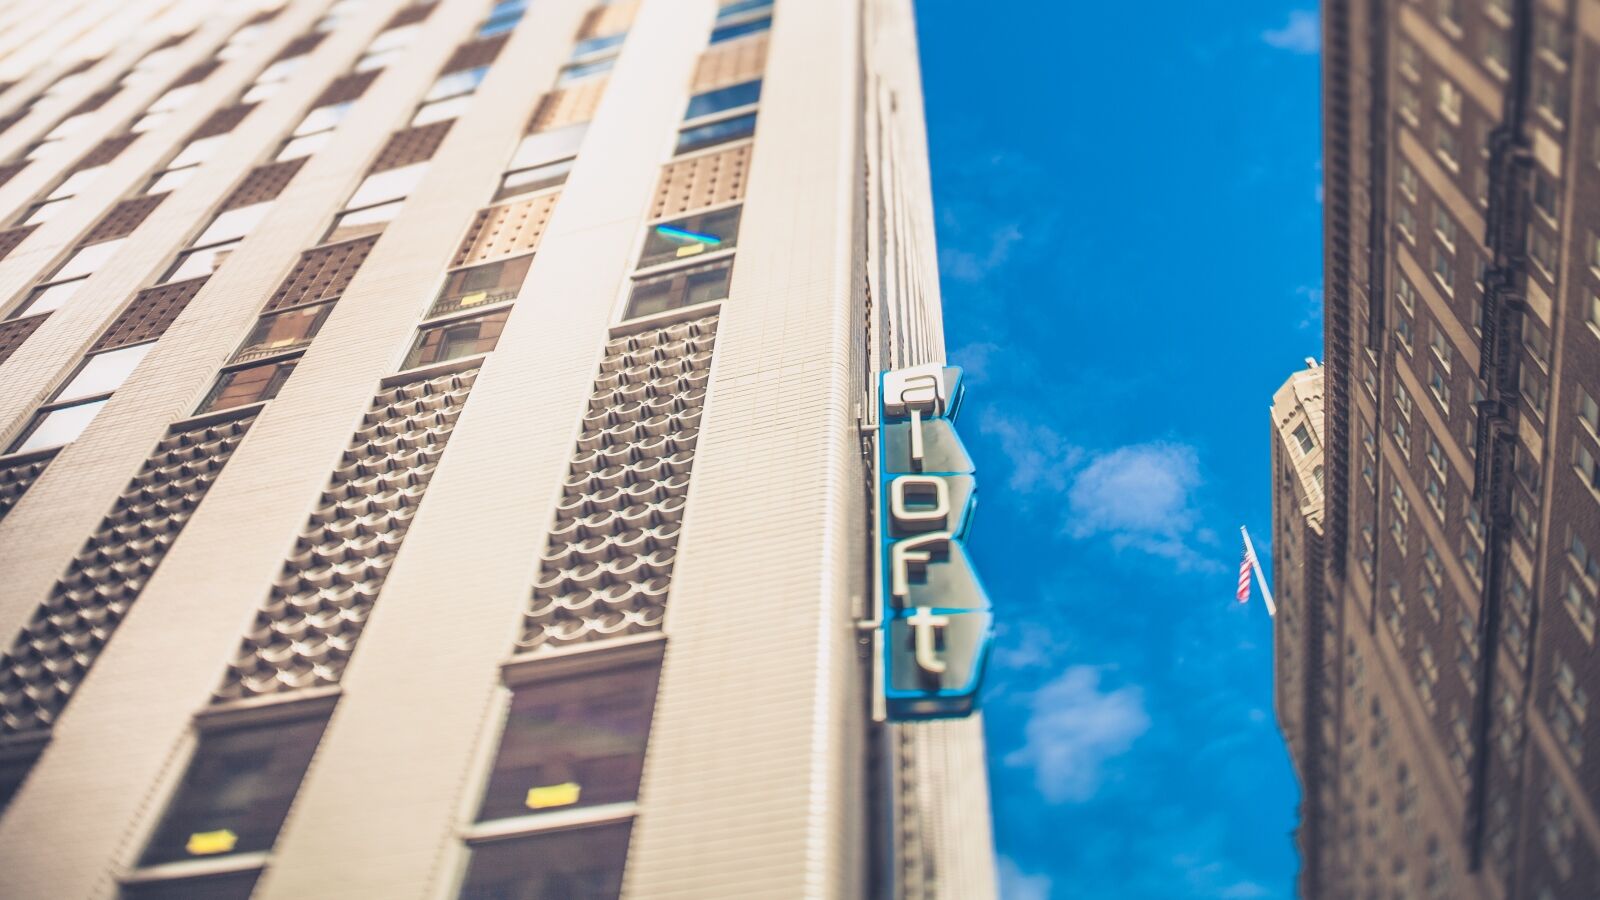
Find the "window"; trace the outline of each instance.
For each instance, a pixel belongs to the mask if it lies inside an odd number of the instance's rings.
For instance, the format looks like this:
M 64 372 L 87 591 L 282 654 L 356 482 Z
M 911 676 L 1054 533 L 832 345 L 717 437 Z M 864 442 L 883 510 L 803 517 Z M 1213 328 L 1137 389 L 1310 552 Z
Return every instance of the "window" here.
M 228 210 L 220 213 L 194 241 L 193 246 L 202 246 L 231 241 L 237 241 L 247 235 L 265 216 L 273 204 L 269 201 Z
M 260 869 L 253 868 L 246 871 L 145 882 L 135 881 L 124 883 L 118 895 L 118 900 L 248 900 L 261 873 Z
M 1448 294 L 1454 294 L 1454 260 L 1447 249 L 1439 245 L 1435 245 L 1432 250 L 1432 273 L 1444 291 Z
M 1446 127 L 1441 126 L 1436 129 L 1436 154 L 1447 167 L 1453 171 L 1459 171 L 1459 146 L 1455 134 Z
M 197 166 L 183 169 L 165 171 L 154 177 L 145 189 L 145 194 L 153 194 L 166 193 L 176 189 L 189 180 L 195 174 Z
M 1435 203 L 1433 208 L 1435 232 L 1444 245 L 1453 252 L 1456 247 L 1458 235 L 1458 227 L 1455 221 L 1444 208 L 1442 203 Z
M 1537 546 L 1538 524 L 1533 507 L 1524 496 L 1519 493 L 1513 497 L 1513 519 L 1517 527 L 1517 531 L 1529 545 Z
M 1543 375 L 1538 372 L 1534 367 L 1524 365 L 1519 367 L 1518 374 L 1519 388 L 1522 395 L 1532 409 L 1542 418 L 1544 414 L 1548 397 L 1548 385 Z
M 1402 348 L 1409 354 L 1414 346 L 1414 333 L 1411 319 L 1404 316 L 1397 316 L 1395 325 L 1397 338 Z
M 328 233 L 323 239 L 323 243 L 334 243 L 381 231 L 387 223 L 398 215 L 403 205 L 403 199 L 342 214 L 336 218 Z
M 34 289 L 26 301 L 10 318 L 19 318 L 48 312 L 63 307 L 82 286 L 85 279 L 75 280 L 42 286 Z
M 301 308 L 261 316 L 234 357 L 235 362 L 257 359 L 270 355 L 299 348 L 309 344 L 331 311 L 332 302 Z
M 690 100 L 684 118 L 688 120 L 722 113 L 730 110 L 755 104 L 759 101 L 762 83 L 760 79 L 739 84 L 695 95 Z
M 1397 88 L 1399 115 L 1415 128 L 1419 124 L 1421 104 L 1419 95 L 1411 85 L 1401 82 Z
M 671 272 L 634 280 L 625 318 L 634 318 L 727 298 L 732 264 L 731 258 L 710 263 L 678 269 Z
M 733 249 L 737 244 L 737 236 L 741 207 L 734 207 L 700 214 L 669 222 L 660 222 L 650 227 L 638 266 L 644 268 L 684 259 L 704 253 Z
M 475 844 L 459 895 L 460 900 L 501 900 L 505 898 L 562 898 L 566 900 L 613 900 L 620 896 L 631 825 L 628 821 Z
M 1446 374 L 1452 369 L 1454 350 L 1442 327 L 1436 321 L 1430 325 L 1430 338 L 1429 345 L 1432 353 Z
M 301 137 L 331 130 L 336 127 L 352 106 L 352 102 L 341 102 L 318 107 L 311 110 L 296 127 L 292 133 L 292 137 Z
M 1577 385 L 1575 405 L 1577 415 L 1581 423 L 1592 433 L 1600 433 L 1600 406 L 1592 395 L 1581 385 Z
M 14 444 L 9 452 L 22 453 L 64 445 L 74 441 L 87 427 L 108 400 L 102 399 L 40 412 L 20 439 Z
M 312 155 L 326 145 L 331 140 L 333 132 L 329 130 L 312 135 L 291 138 L 286 141 L 273 161 L 280 162 L 295 159 Z
M 448 274 L 446 281 L 428 315 L 433 317 L 474 307 L 503 302 L 515 298 L 526 276 L 533 258 L 532 253 L 469 268 L 455 270 Z
M 574 808 L 630 801 L 637 797 L 660 667 L 653 663 L 535 684 L 516 690 L 477 818 L 478 822 L 518 817 L 545 810 Z
M 1531 318 L 1524 322 L 1522 337 L 1522 344 L 1532 358 L 1541 368 L 1548 369 L 1550 358 L 1551 347 L 1548 331 Z
M 750 113 L 708 124 L 686 128 L 680 131 L 675 153 L 682 154 L 751 136 L 755 130 L 756 114 Z
M 1396 297 L 1401 307 L 1409 313 L 1414 313 L 1416 298 L 1416 289 L 1404 278 L 1398 280 L 1396 292 Z
M 105 171 L 106 166 L 94 166 L 75 172 L 64 179 L 47 195 L 46 200 L 57 200 L 75 196 L 83 191 Z
M 1481 30 L 1483 38 L 1483 55 L 1487 68 L 1503 80 L 1509 72 L 1510 52 L 1510 41 L 1508 32 L 1499 28 L 1489 27 Z
M 236 240 L 230 242 L 183 252 L 159 283 L 169 283 L 207 276 L 216 271 L 240 242 Z
M 1565 120 L 1566 88 L 1564 80 L 1561 76 L 1542 67 L 1535 66 L 1532 75 L 1532 95 L 1536 109 L 1558 126 Z
M 51 276 L 52 280 L 64 280 L 91 275 L 125 243 L 125 238 L 90 245 L 78 250 L 61 265 Z
M 420 25 L 408 25 L 387 30 L 375 37 L 352 70 L 357 73 L 365 72 L 384 68 L 401 55 L 420 31 Z
M 466 111 L 472 100 L 472 94 L 463 94 L 457 96 L 427 103 L 419 107 L 409 123 L 413 127 L 457 118 Z
M 143 866 L 219 855 L 266 851 L 271 848 L 323 732 L 327 720 L 320 716 L 296 721 L 232 728 L 201 734 L 197 749 L 139 863 Z
M 1442 446 L 1430 432 L 1427 437 L 1427 459 L 1437 473 L 1443 476 L 1447 472 L 1445 454 Z
M 521 20 L 526 8 L 527 0 L 504 0 L 492 8 L 488 16 L 477 32 L 477 37 L 489 37 L 509 31 Z
M 455 71 L 439 76 L 422 99 L 426 103 L 472 93 L 482 82 L 488 71 L 487 65 L 474 68 Z
M 425 174 L 428 164 L 424 162 L 386 170 L 368 175 L 346 203 L 346 209 L 355 209 L 404 198 L 415 188 Z
M 1416 240 L 1417 225 L 1414 212 L 1409 205 L 1401 204 L 1396 207 L 1395 218 L 1396 226 L 1403 237 L 1409 242 L 1414 244 Z
M 1600 490 L 1600 467 L 1593 452 L 1587 445 L 1583 437 L 1579 436 L 1574 438 L 1574 445 L 1573 464 L 1580 476 L 1590 488 Z
M 1554 180 L 1542 172 L 1536 170 L 1534 174 L 1532 197 L 1534 208 L 1554 224 L 1559 220 L 1559 208 L 1560 194 L 1557 185 Z
M 145 343 L 111 350 L 89 356 L 79 368 L 74 377 L 54 396 L 53 403 L 61 403 L 110 394 L 120 386 L 154 345 L 152 341 Z
M 1442 116 L 1453 124 L 1460 124 L 1463 93 L 1458 87 L 1447 79 L 1441 78 L 1438 87 L 1438 107 Z
M 1294 429 L 1293 435 L 1300 448 L 1302 454 L 1309 454 L 1314 450 L 1315 446 L 1314 440 L 1306 424 L 1302 423 Z
M 1416 200 L 1418 180 L 1414 168 L 1408 163 L 1402 160 L 1399 165 L 1397 184 L 1401 191 L 1414 202 Z
M 615 55 L 594 61 L 570 64 L 562 68 L 557 79 L 557 87 L 563 87 L 579 80 L 610 71 L 614 67 L 616 60 Z
M 232 408 L 273 399 L 292 373 L 297 361 L 296 358 L 226 370 L 220 375 L 216 385 L 198 409 L 196 414 Z
M 1564 575 L 1562 581 L 1562 597 L 1564 605 L 1586 641 L 1593 643 L 1597 616 L 1595 602 L 1585 594 L 1584 590 L 1568 576 Z
M 1552 282 L 1555 281 L 1555 274 L 1557 266 L 1557 248 L 1554 239 L 1541 228 L 1536 226 L 1528 229 L 1528 248 L 1529 256 Z
M 713 45 L 757 33 L 768 31 L 771 25 L 771 16 L 769 15 L 742 22 L 718 27 L 711 34 L 709 43 Z
M 403 368 L 410 369 L 474 355 L 487 353 L 494 349 L 510 312 L 508 308 L 472 318 L 455 320 L 421 329 L 412 349 L 406 358 Z
M 594 55 L 615 48 L 623 42 L 626 36 L 626 32 L 619 33 L 589 38 L 579 41 L 574 46 L 570 58 L 575 60 Z
M 559 161 L 568 161 L 577 154 L 588 127 L 587 122 L 529 135 L 522 138 L 508 165 L 508 171 L 518 171 Z
M 502 179 L 500 187 L 492 200 L 498 201 L 564 184 L 572 169 L 576 158 L 570 158 L 506 173 Z
M 773 0 L 735 0 L 720 7 L 717 14 L 717 21 L 721 22 L 736 17 L 745 13 L 770 10 Z

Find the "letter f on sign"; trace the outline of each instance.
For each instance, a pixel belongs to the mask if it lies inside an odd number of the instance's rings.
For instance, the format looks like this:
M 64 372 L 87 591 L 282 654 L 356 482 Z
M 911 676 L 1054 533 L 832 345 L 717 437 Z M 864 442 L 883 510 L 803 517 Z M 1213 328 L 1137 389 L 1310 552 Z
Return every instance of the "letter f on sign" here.
M 896 542 L 890 547 L 891 595 L 903 607 L 908 599 L 914 567 L 916 574 L 921 574 L 932 560 L 934 552 L 947 552 L 951 534 L 945 530 L 920 535 Z

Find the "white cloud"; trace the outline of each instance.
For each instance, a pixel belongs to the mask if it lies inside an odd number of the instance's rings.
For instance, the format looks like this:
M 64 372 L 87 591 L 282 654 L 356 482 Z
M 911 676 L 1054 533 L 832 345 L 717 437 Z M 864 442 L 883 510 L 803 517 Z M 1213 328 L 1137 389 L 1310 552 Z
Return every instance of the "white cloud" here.
M 951 248 L 943 249 L 939 255 L 944 273 L 955 280 L 969 282 L 980 281 L 990 272 L 1004 264 L 1008 260 L 1012 246 L 1022 239 L 1022 233 L 1017 223 L 1005 223 L 989 232 L 987 248 L 980 252 Z
M 1286 24 L 1282 28 L 1268 30 L 1262 33 L 1262 40 L 1270 46 L 1297 54 L 1309 55 L 1317 53 L 1320 47 L 1320 26 L 1317 13 L 1313 10 L 1294 10 L 1289 13 Z
M 1047 800 L 1057 803 L 1088 800 L 1099 788 L 1102 764 L 1126 751 L 1151 725 L 1139 686 L 1126 686 L 1107 693 L 1099 691 L 1099 670 L 1091 666 L 1072 666 L 1032 695 L 1030 716 L 1025 728 L 1026 744 L 1004 757 L 1007 765 L 1034 769 L 1036 787 Z
M 1129 548 L 1175 561 L 1181 569 L 1210 569 L 1218 566 L 1191 546 L 1191 540 L 1205 538 L 1197 529 L 1198 517 L 1190 495 L 1201 483 L 1197 451 L 1186 445 L 1157 442 L 1122 447 L 1094 458 L 1076 477 L 1069 494 L 1069 533 L 1078 538 L 1107 535 L 1115 548 Z
M 1047 874 L 1028 874 L 1023 872 L 1010 857 L 1001 856 L 998 861 L 1000 896 L 1003 900 L 1050 900 L 1052 880 Z
M 983 434 L 998 437 L 1003 451 L 1011 464 L 1010 489 L 1021 494 L 1030 494 L 1041 491 L 1060 493 L 1066 489 L 1069 474 L 1082 458 L 1082 450 L 1069 444 L 1050 427 L 986 410 L 978 426 Z

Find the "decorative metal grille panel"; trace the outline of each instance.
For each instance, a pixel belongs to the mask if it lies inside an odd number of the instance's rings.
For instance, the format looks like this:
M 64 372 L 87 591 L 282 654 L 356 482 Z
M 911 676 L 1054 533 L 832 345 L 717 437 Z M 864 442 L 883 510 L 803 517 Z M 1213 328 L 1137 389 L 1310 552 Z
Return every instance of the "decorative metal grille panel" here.
M 353 101 L 361 97 L 383 70 L 371 70 L 365 72 L 355 73 L 343 76 L 333 81 L 313 103 L 312 108 L 338 103 Z
M 609 342 L 602 360 L 539 573 L 525 615 L 516 651 L 528 652 L 658 630 L 662 625 L 715 342 L 717 315 L 638 332 Z
M 175 88 L 197 83 L 203 80 L 221 66 L 221 60 L 212 59 L 193 65 L 181 75 L 172 83 L 171 88 Z
M 110 163 L 141 135 L 130 132 L 104 139 L 74 164 L 67 174 L 71 174 L 86 169 Z
M 208 279 L 204 277 L 145 289 L 139 293 L 90 349 L 91 353 L 139 343 L 159 338 L 203 287 Z
M 255 104 L 238 104 L 219 109 L 207 118 L 190 137 L 190 142 L 201 139 L 230 132 L 255 108 Z
M 728 149 L 667 164 L 663 169 L 650 213 L 651 219 L 684 213 L 691 210 L 739 200 L 744 198 L 752 144 L 746 143 Z
M 768 37 L 766 33 L 758 35 L 714 46 L 702 54 L 691 83 L 691 93 L 698 93 L 763 77 L 768 47 Z
M 322 32 L 314 32 L 300 36 L 288 42 L 274 59 L 274 61 L 289 59 L 309 53 L 316 49 L 327 35 Z
M 0 518 L 4 517 L 16 504 L 42 473 L 54 456 L 56 451 L 52 450 L 47 453 L 29 455 L 17 458 L 0 465 Z M 45 317 L 36 317 L 41 321 Z
M 295 266 L 267 303 L 264 312 L 270 312 L 291 306 L 337 298 L 346 290 L 380 236 L 378 234 L 336 244 L 320 247 L 304 252 Z
M 87 245 L 124 237 L 132 233 L 143 221 L 168 195 L 164 192 L 157 194 L 147 194 L 121 201 L 92 229 L 83 238 L 80 245 Z
M 569 88 L 551 91 L 543 95 L 527 129 L 528 134 L 590 121 L 594 118 L 609 81 L 608 75 L 583 79 Z
M 385 26 L 386 30 L 420 22 L 426 20 L 436 8 L 436 4 L 431 3 L 425 4 L 417 3 L 402 8 L 395 13 Z
M 405 129 L 393 134 L 378 155 L 369 171 L 374 172 L 411 165 L 430 160 L 455 122 L 451 119 Z
M 478 39 L 461 45 L 454 51 L 441 70 L 443 74 L 491 65 L 506 44 L 509 34 L 501 34 L 491 37 Z
M 220 207 L 220 212 L 274 200 L 281 194 L 309 157 L 300 157 L 290 160 L 262 165 L 251 170 Z
M 489 260 L 536 249 L 560 194 L 550 193 L 514 203 L 510 203 L 479 210 L 451 265 L 455 267 Z
M 62 576 L 0 659 L 0 735 L 49 730 L 255 420 L 253 413 L 234 419 L 174 427 L 156 447 Z
M 0 363 L 4 363 L 48 317 L 48 313 L 0 322 Z
M 113 85 L 95 92 L 87 97 L 71 110 L 67 115 L 72 116 L 96 111 L 117 94 L 121 89 L 120 85 Z
M 243 642 L 213 700 L 223 702 L 338 683 L 466 401 L 478 369 L 411 381 L 379 393 L 355 435 Z

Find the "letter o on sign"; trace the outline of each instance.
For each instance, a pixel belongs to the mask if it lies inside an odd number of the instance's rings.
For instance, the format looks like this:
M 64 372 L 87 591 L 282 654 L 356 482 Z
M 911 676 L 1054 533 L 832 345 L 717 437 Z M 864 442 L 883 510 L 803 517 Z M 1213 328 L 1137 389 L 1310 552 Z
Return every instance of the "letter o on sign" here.
M 945 528 L 951 509 L 948 483 L 941 477 L 922 475 L 901 475 L 890 482 L 890 514 L 897 526 L 910 531 L 939 530 Z

